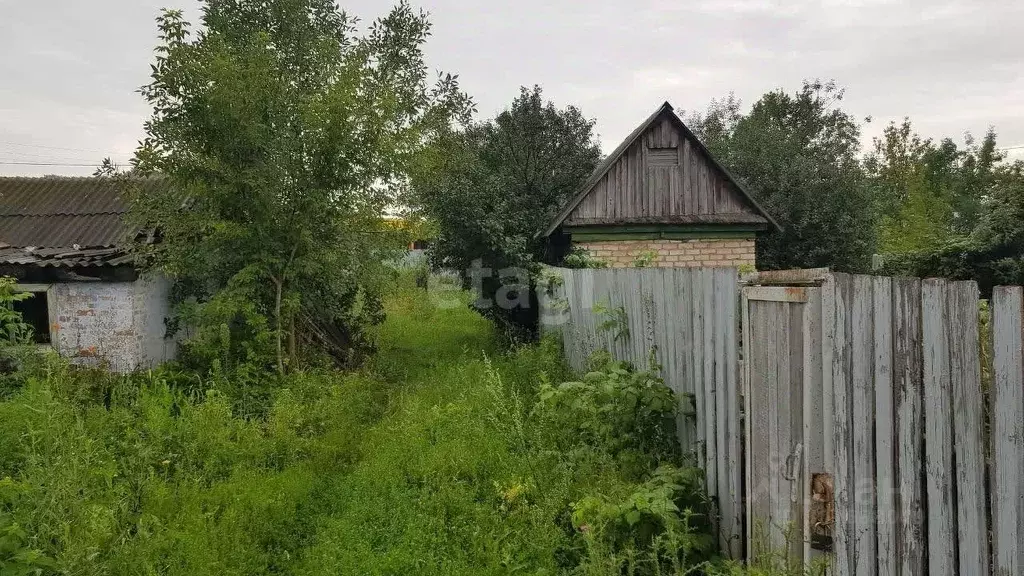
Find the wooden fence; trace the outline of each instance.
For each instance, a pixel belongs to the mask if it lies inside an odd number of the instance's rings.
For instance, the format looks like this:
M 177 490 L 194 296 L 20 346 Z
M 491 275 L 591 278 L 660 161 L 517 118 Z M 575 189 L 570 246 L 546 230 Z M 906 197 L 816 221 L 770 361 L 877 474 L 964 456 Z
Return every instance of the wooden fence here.
M 769 543 L 777 552 L 781 542 L 791 559 L 807 563 L 820 554 L 812 549 L 830 548 L 833 576 L 941 576 L 987 574 L 1024 575 L 1024 292 L 1020 287 L 996 288 L 987 315 L 979 313 L 979 294 L 975 283 L 831 274 L 765 275 L 762 285 L 744 287 L 740 299 L 735 269 L 550 270 L 556 280 L 542 299 L 542 325 L 562 331 L 567 358 L 576 370 L 584 370 L 588 356 L 599 347 L 645 368 L 652 351 L 667 384 L 677 392 L 683 405 L 679 439 L 706 471 L 709 490 L 720 506 L 723 550 L 735 557 L 756 553 L 755 526 L 767 527 Z M 744 343 L 742 379 L 738 376 L 738 320 L 742 316 Z
M 628 361 L 641 368 L 648 369 L 652 351 L 666 384 L 676 392 L 682 404 L 678 429 L 683 450 L 694 454 L 697 464 L 705 469 L 709 493 L 718 503 L 721 521 L 719 528 L 723 549 L 738 559 L 742 553 L 742 462 L 737 363 L 738 281 L 736 268 L 550 269 L 546 289 L 541 291 L 541 323 L 545 330 L 561 330 L 567 359 L 575 370 L 584 370 L 593 351 L 607 348 L 616 359 Z
M 779 402 L 778 421 L 804 423 L 804 432 L 758 450 L 759 437 L 772 432 L 770 425 L 758 427 L 760 409 L 753 412 L 748 440 L 755 456 L 766 449 L 777 470 L 797 453 L 802 460 L 798 483 L 804 495 L 780 513 L 770 506 L 757 506 L 760 499 L 789 501 L 785 490 L 775 491 L 775 482 L 763 490 L 748 476 L 751 524 L 767 524 L 773 542 L 779 541 L 791 508 L 803 513 L 804 551 L 789 550 L 807 562 L 814 557 L 809 548 L 817 529 L 831 522 L 834 576 L 1021 574 L 1024 533 L 1024 435 L 1024 365 L 1021 357 L 1022 301 L 1021 288 L 997 288 L 991 306 L 991 334 L 980 325 L 978 288 L 975 283 L 831 274 L 799 300 L 811 322 L 805 323 L 800 341 L 813 346 L 790 352 L 777 336 L 785 332 L 766 330 L 753 320 L 747 343 L 755 365 L 763 350 L 800 357 L 804 373 L 780 390 L 793 393 Z M 813 479 L 820 474 L 833 480 L 835 513 L 815 516 Z M 749 377 L 750 397 L 759 398 L 761 377 Z M 824 521 L 813 527 L 807 517 Z M 753 296 L 760 287 L 743 289 Z

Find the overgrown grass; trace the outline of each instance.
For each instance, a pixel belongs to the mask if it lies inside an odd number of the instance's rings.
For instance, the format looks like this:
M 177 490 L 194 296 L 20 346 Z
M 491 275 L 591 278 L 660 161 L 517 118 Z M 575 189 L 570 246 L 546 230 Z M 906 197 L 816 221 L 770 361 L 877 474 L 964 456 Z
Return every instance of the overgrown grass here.
M 490 324 L 463 305 L 437 308 L 423 292 L 404 285 L 388 301 L 388 319 L 377 335 L 379 353 L 363 371 L 354 374 L 322 373 L 296 374 L 277 386 L 265 416 L 241 418 L 234 402 L 211 381 L 162 370 L 127 378 L 71 369 L 52 357 L 20 388 L 0 401 L 0 574 L 445 574 L 688 574 L 723 569 L 708 563 L 713 546 L 699 471 L 677 467 L 669 428 L 672 399 L 657 379 L 606 361 L 579 382 L 571 383 L 555 341 L 502 352 Z

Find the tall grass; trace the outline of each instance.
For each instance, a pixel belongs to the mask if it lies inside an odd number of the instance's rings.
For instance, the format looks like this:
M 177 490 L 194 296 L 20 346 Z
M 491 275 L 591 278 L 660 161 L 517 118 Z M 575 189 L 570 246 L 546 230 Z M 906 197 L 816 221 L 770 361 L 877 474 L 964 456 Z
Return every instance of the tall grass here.
M 666 417 L 671 403 L 657 378 L 605 361 L 577 383 L 565 369 L 557 341 L 502 351 L 490 324 L 463 305 L 439 308 L 409 282 L 388 301 L 388 319 L 377 334 L 378 354 L 363 371 L 347 375 L 331 372 L 295 374 L 274 386 L 268 407 L 259 417 L 238 413 L 238 405 L 216 381 L 161 369 L 125 378 L 74 369 L 51 357 L 0 400 L 0 574 L 363 574 L 373 575 L 526 574 L 690 574 L 733 569 L 715 565 L 700 472 L 679 467 Z

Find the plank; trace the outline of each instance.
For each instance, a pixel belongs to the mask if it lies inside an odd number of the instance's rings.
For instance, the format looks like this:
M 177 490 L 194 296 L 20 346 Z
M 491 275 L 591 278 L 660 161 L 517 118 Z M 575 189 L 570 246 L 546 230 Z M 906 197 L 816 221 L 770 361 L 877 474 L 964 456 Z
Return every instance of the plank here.
M 855 556 L 855 535 L 852 522 L 853 488 L 853 470 L 852 427 L 851 352 L 848 345 L 851 340 L 850 306 L 853 289 L 851 276 L 844 274 L 834 274 L 833 325 L 832 367 L 834 430 L 834 499 L 835 525 L 833 533 L 835 559 L 834 566 L 834 576 L 850 576 L 854 574 L 853 563 Z
M 873 292 L 871 276 L 856 275 L 853 280 L 853 292 L 851 317 L 852 329 L 851 351 L 852 359 L 852 391 L 853 501 L 855 540 L 855 573 L 859 576 L 871 576 L 877 573 L 876 510 L 875 496 L 874 459 L 875 454 L 873 437 L 874 429 L 873 350 L 873 324 L 872 320 Z
M 822 416 L 823 456 L 823 469 L 831 473 L 835 467 L 834 448 L 835 444 L 834 435 L 833 376 L 832 368 L 833 362 L 833 351 L 835 336 L 835 280 L 831 274 L 826 274 L 820 288 L 821 299 L 819 312 L 821 325 L 820 360 Z
M 720 270 L 723 284 L 720 289 L 725 296 L 724 300 L 726 321 L 724 326 L 726 351 L 725 357 L 726 367 L 725 381 L 726 391 L 726 406 L 728 429 L 728 461 L 729 489 L 728 496 L 732 511 L 730 519 L 731 528 L 729 552 L 731 559 L 742 560 L 743 549 L 742 532 L 743 522 L 742 465 L 741 461 L 742 447 L 742 425 L 739 411 L 741 398 L 739 393 L 738 372 L 737 328 L 739 319 L 737 311 L 738 295 L 738 271 L 733 268 L 724 268 Z
M 728 419 L 725 379 L 725 333 L 726 313 L 719 273 L 717 270 L 710 270 L 715 298 L 715 324 L 713 337 L 715 349 L 715 439 L 717 443 L 715 451 L 718 456 L 716 477 L 718 481 L 718 496 L 719 506 L 722 512 L 721 549 L 728 550 L 732 527 L 732 508 L 729 496 L 728 447 Z
M 788 370 L 784 370 L 786 351 L 787 328 L 782 313 L 783 303 L 768 302 L 764 305 L 770 313 L 772 352 L 772 365 L 775 369 L 768 374 L 769 393 L 768 406 L 769 415 L 768 430 L 770 445 L 769 470 L 769 496 L 771 504 L 770 522 L 767 542 L 773 552 L 784 550 L 786 542 L 784 532 L 788 518 L 786 511 L 786 504 L 778 497 L 782 492 L 782 481 L 783 463 L 787 450 L 786 443 L 783 439 L 784 429 L 780 429 L 783 423 L 788 423 L 788 419 L 779 416 L 788 412 L 787 407 L 782 405 L 786 395 L 780 393 L 781 382 Z
M 779 409 L 784 408 L 788 414 L 782 414 L 787 431 L 784 437 L 786 451 L 782 456 L 787 490 L 780 494 L 786 515 L 785 530 L 785 549 L 791 565 L 799 565 L 803 556 L 803 500 L 802 496 L 804 451 L 803 438 L 803 397 L 801 372 L 803 367 L 803 307 L 792 303 L 780 303 L 785 320 L 784 327 L 786 335 L 785 347 L 781 356 L 784 363 L 779 372 L 783 377 L 780 393 L 784 398 Z
M 705 422 L 707 409 L 702 378 L 702 357 L 700 347 L 702 342 L 701 295 L 698 269 L 692 268 L 676 269 L 681 276 L 685 293 L 683 311 L 687 320 L 685 340 L 686 346 L 683 350 L 687 363 L 688 380 L 695 398 L 696 416 L 694 424 L 696 431 L 696 441 L 695 445 L 697 460 L 702 470 L 706 465 L 706 454 L 705 450 L 706 434 Z
M 1021 333 L 1024 322 L 1024 290 L 1016 287 L 995 287 L 992 300 L 993 352 L 993 469 L 992 473 L 993 571 L 997 576 L 1013 576 L 1024 572 L 1024 515 L 1024 338 Z
M 688 270 L 693 304 L 692 327 L 692 351 L 690 356 L 693 364 L 693 380 L 695 389 L 700 398 L 701 408 L 698 414 L 697 425 L 701 442 L 699 449 L 700 461 L 704 463 L 704 470 L 709 461 L 708 456 L 708 443 L 713 437 L 713 430 L 709 428 L 708 416 L 713 409 L 713 399 L 707 397 L 704 376 L 704 361 L 705 357 L 704 342 L 704 317 L 705 313 L 703 275 L 703 270 L 699 268 L 692 268 Z M 712 490 L 711 483 L 706 483 L 707 490 Z M 705 482 L 709 479 L 705 473 Z
M 715 375 L 714 322 L 715 320 L 713 270 L 709 268 L 700 268 L 702 289 L 703 311 L 702 344 L 703 358 L 703 383 L 705 390 L 706 410 L 706 451 L 708 464 L 706 470 L 708 491 L 714 497 L 718 497 L 718 482 L 717 410 L 718 408 Z
M 954 282 L 947 287 L 947 313 L 949 320 L 950 373 L 954 405 L 956 412 L 953 422 L 954 442 L 955 449 L 959 570 L 961 574 L 989 574 L 988 531 L 985 499 L 984 402 L 981 386 L 978 322 L 978 288 L 974 282 Z
M 775 437 L 773 424 L 774 420 L 773 414 L 777 405 L 772 403 L 773 383 L 777 377 L 774 343 L 777 328 L 770 303 L 754 302 L 751 309 L 751 316 L 755 318 L 755 342 L 762 342 L 764 345 L 754 347 L 752 360 L 755 364 L 753 382 L 756 387 L 752 392 L 754 408 L 751 416 L 754 423 L 754 443 L 753 447 L 756 473 L 755 482 L 756 492 L 759 496 L 759 505 L 754 512 L 754 549 L 770 546 L 771 523 L 774 511 L 773 506 L 772 479 Z
M 692 311 L 692 290 L 690 282 L 690 270 L 681 268 L 671 268 L 673 279 L 675 299 L 673 305 L 677 319 L 675 323 L 677 348 L 672 352 L 677 358 L 680 377 L 682 381 L 684 393 L 689 395 L 691 405 L 695 412 L 694 417 L 687 420 L 686 424 L 688 431 L 690 442 L 686 449 L 687 456 L 691 457 L 687 462 L 700 461 L 691 459 L 697 452 L 700 439 L 699 428 L 696 424 L 697 418 L 703 408 L 701 400 L 696 393 L 698 387 L 694 386 L 693 372 Z
M 728 322 L 726 302 L 733 294 L 724 281 L 722 273 L 726 269 L 711 269 L 714 298 L 714 335 L 713 333 L 715 365 L 716 431 L 718 466 L 717 476 L 718 484 L 717 492 L 721 511 L 722 527 L 720 534 L 721 550 L 729 550 L 733 528 L 733 514 L 732 501 L 730 497 L 728 459 L 729 452 L 728 441 L 728 407 L 730 403 L 725 379 L 727 359 L 726 348 L 726 326 Z
M 923 418 L 921 304 L 921 280 L 901 277 L 893 282 L 893 367 L 896 419 L 896 508 L 897 512 L 896 551 L 901 576 L 922 576 L 926 573 L 923 487 L 922 472 L 924 468 L 923 451 Z
M 895 498 L 896 486 L 894 450 L 895 432 L 892 345 L 892 278 L 875 276 L 872 280 L 873 317 L 874 371 L 873 377 L 875 412 L 874 424 L 875 440 L 875 467 L 874 472 L 876 484 L 878 575 L 883 576 L 898 576 L 898 562 L 896 542 L 896 515 Z
M 923 381 L 924 397 L 925 444 L 928 544 L 928 575 L 933 576 L 951 576 L 955 574 L 956 550 L 955 506 L 953 496 L 951 400 L 948 345 L 948 328 L 945 318 L 945 281 L 929 279 L 922 282 Z
M 803 337 L 801 373 L 799 377 L 802 382 L 803 424 L 802 435 L 805 463 L 803 467 L 801 482 L 802 488 L 802 525 L 803 543 L 802 558 L 804 567 L 809 566 L 815 553 L 811 548 L 811 535 L 810 514 L 812 503 L 812 474 L 831 470 L 825 467 L 824 454 L 823 390 L 820 381 L 822 375 L 821 354 L 822 350 L 821 311 L 821 288 L 814 288 L 810 294 L 808 303 L 802 306 L 801 323 L 801 330 Z
M 694 214 L 696 211 L 695 200 L 693 192 L 691 158 L 691 145 L 689 139 L 684 139 L 683 146 L 683 158 L 680 167 L 682 171 L 682 181 L 684 200 L 683 214 Z
M 754 484 L 753 477 L 753 460 L 752 456 L 755 449 L 755 441 L 752 424 L 753 415 L 752 400 L 752 380 L 754 376 L 752 369 L 754 359 L 752 345 L 754 336 L 753 331 L 758 330 L 751 322 L 750 303 L 747 299 L 744 290 L 741 297 L 741 322 L 740 327 L 742 338 L 743 377 L 742 381 L 743 409 L 744 457 L 745 522 L 745 556 L 749 559 L 753 552 L 753 528 L 754 524 L 753 507 L 753 501 L 757 493 L 753 490 Z
M 700 178 L 701 164 L 699 159 L 700 155 L 697 150 L 691 148 L 690 163 L 692 186 L 695 202 L 695 213 L 702 214 L 706 212 L 706 199 L 702 190 Z

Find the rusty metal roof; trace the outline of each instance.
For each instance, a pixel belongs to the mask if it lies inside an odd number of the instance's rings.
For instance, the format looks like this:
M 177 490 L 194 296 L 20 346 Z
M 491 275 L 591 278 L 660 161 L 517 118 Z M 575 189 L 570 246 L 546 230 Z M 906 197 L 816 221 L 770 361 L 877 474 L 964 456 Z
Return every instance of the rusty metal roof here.
M 122 197 L 120 184 L 110 179 L 93 177 L 0 177 L 0 263 L 69 266 L 110 264 L 124 256 L 124 251 L 119 248 L 125 237 L 124 217 L 128 206 Z M 169 182 L 163 178 L 151 178 L 141 181 L 143 186 L 167 190 Z

